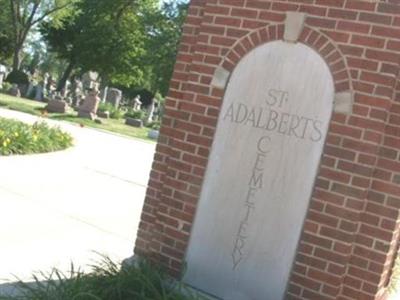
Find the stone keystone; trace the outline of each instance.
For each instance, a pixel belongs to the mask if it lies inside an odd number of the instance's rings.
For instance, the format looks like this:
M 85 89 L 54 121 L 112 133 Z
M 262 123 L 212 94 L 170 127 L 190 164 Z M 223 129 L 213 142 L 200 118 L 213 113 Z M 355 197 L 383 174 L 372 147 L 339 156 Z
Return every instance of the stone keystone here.
M 288 42 L 296 43 L 298 40 L 302 31 L 303 31 L 306 15 L 305 13 L 295 12 L 287 12 L 286 17 L 285 24 L 284 39 L 287 43 Z
M 222 67 L 218 67 L 215 72 L 214 75 L 211 85 L 214 87 L 222 89 L 225 89 L 227 83 L 230 75 L 230 72 L 225 69 Z
M 351 91 L 348 91 L 344 92 L 336 93 L 334 101 L 334 111 L 338 113 L 349 114 L 353 113 L 352 112 L 353 104 L 353 94 Z

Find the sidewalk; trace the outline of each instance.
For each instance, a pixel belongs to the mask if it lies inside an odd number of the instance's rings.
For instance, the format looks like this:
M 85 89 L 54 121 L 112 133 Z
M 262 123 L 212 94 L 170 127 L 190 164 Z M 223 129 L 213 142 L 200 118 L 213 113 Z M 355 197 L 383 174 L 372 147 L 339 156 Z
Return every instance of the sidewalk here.
M 56 266 L 67 271 L 72 260 L 77 266 L 85 266 L 99 257 L 91 251 L 106 254 L 115 259 L 123 259 L 132 255 L 138 225 L 155 148 L 155 144 L 103 132 L 66 123 L 48 120 L 52 124 L 56 124 L 73 135 L 75 139 L 75 146 L 71 149 L 61 152 L 28 156 L 0 157 L 0 284 L 13 278 L 12 273 L 22 279 L 29 279 L 33 271 L 42 270 L 47 271 Z M 38 118 L 27 114 L 0 109 L 0 116 L 17 119 L 31 123 L 36 122 Z

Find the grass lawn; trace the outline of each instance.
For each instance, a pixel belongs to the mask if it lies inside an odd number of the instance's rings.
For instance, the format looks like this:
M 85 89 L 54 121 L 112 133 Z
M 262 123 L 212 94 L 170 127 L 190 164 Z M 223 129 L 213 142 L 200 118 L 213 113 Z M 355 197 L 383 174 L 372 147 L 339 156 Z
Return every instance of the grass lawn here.
M 73 113 L 65 114 L 50 113 L 46 116 L 50 119 L 65 121 L 75 123 L 89 127 L 100 129 L 120 134 L 131 137 L 138 138 L 154 142 L 154 141 L 148 138 L 147 135 L 150 129 L 146 128 L 137 128 L 125 125 L 124 123 L 124 119 L 119 120 L 113 119 L 102 119 L 103 124 L 98 124 L 88 119 L 78 118 L 76 112 L 71 112 Z M 14 97 L 0 93 L 0 108 L 5 108 L 35 115 L 41 116 L 43 111 L 47 104 L 31 100 Z

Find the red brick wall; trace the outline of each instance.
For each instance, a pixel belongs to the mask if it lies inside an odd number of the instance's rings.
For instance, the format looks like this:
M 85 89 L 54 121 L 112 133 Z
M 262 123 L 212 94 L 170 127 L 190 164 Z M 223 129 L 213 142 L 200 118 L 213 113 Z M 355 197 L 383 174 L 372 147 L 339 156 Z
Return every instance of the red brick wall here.
M 288 299 L 384 299 L 393 261 L 398 248 L 400 196 L 400 82 L 399 78 L 400 48 L 400 0 L 373 1 L 363 0 L 299 0 L 277 1 L 255 0 L 192 0 L 166 105 L 166 111 L 142 216 L 135 252 L 140 255 L 152 256 L 176 275 L 180 274 L 219 113 L 224 91 L 210 86 L 216 67 L 222 66 L 229 71 L 233 70 L 239 60 L 254 47 L 269 41 L 282 39 L 286 11 L 298 11 L 307 13 L 306 25 L 299 41 L 316 50 L 329 65 L 335 81 L 336 92 L 351 91 L 354 96 L 353 113 L 349 114 L 334 113 L 331 123 L 317 180 L 293 269 L 288 291 Z

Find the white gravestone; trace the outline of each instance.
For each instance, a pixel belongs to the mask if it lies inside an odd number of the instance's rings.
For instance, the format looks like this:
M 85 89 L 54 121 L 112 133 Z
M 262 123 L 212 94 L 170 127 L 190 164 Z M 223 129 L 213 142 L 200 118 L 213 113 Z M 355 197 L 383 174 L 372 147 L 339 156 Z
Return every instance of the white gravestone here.
M 186 258 L 188 266 L 185 281 L 196 288 L 223 299 L 236 300 L 278 300 L 284 297 L 315 180 L 333 107 L 334 91 L 333 79 L 328 67 L 318 54 L 303 44 L 293 44 L 277 41 L 260 46 L 244 57 L 233 72 L 227 87 L 196 216 L 192 231 Z

